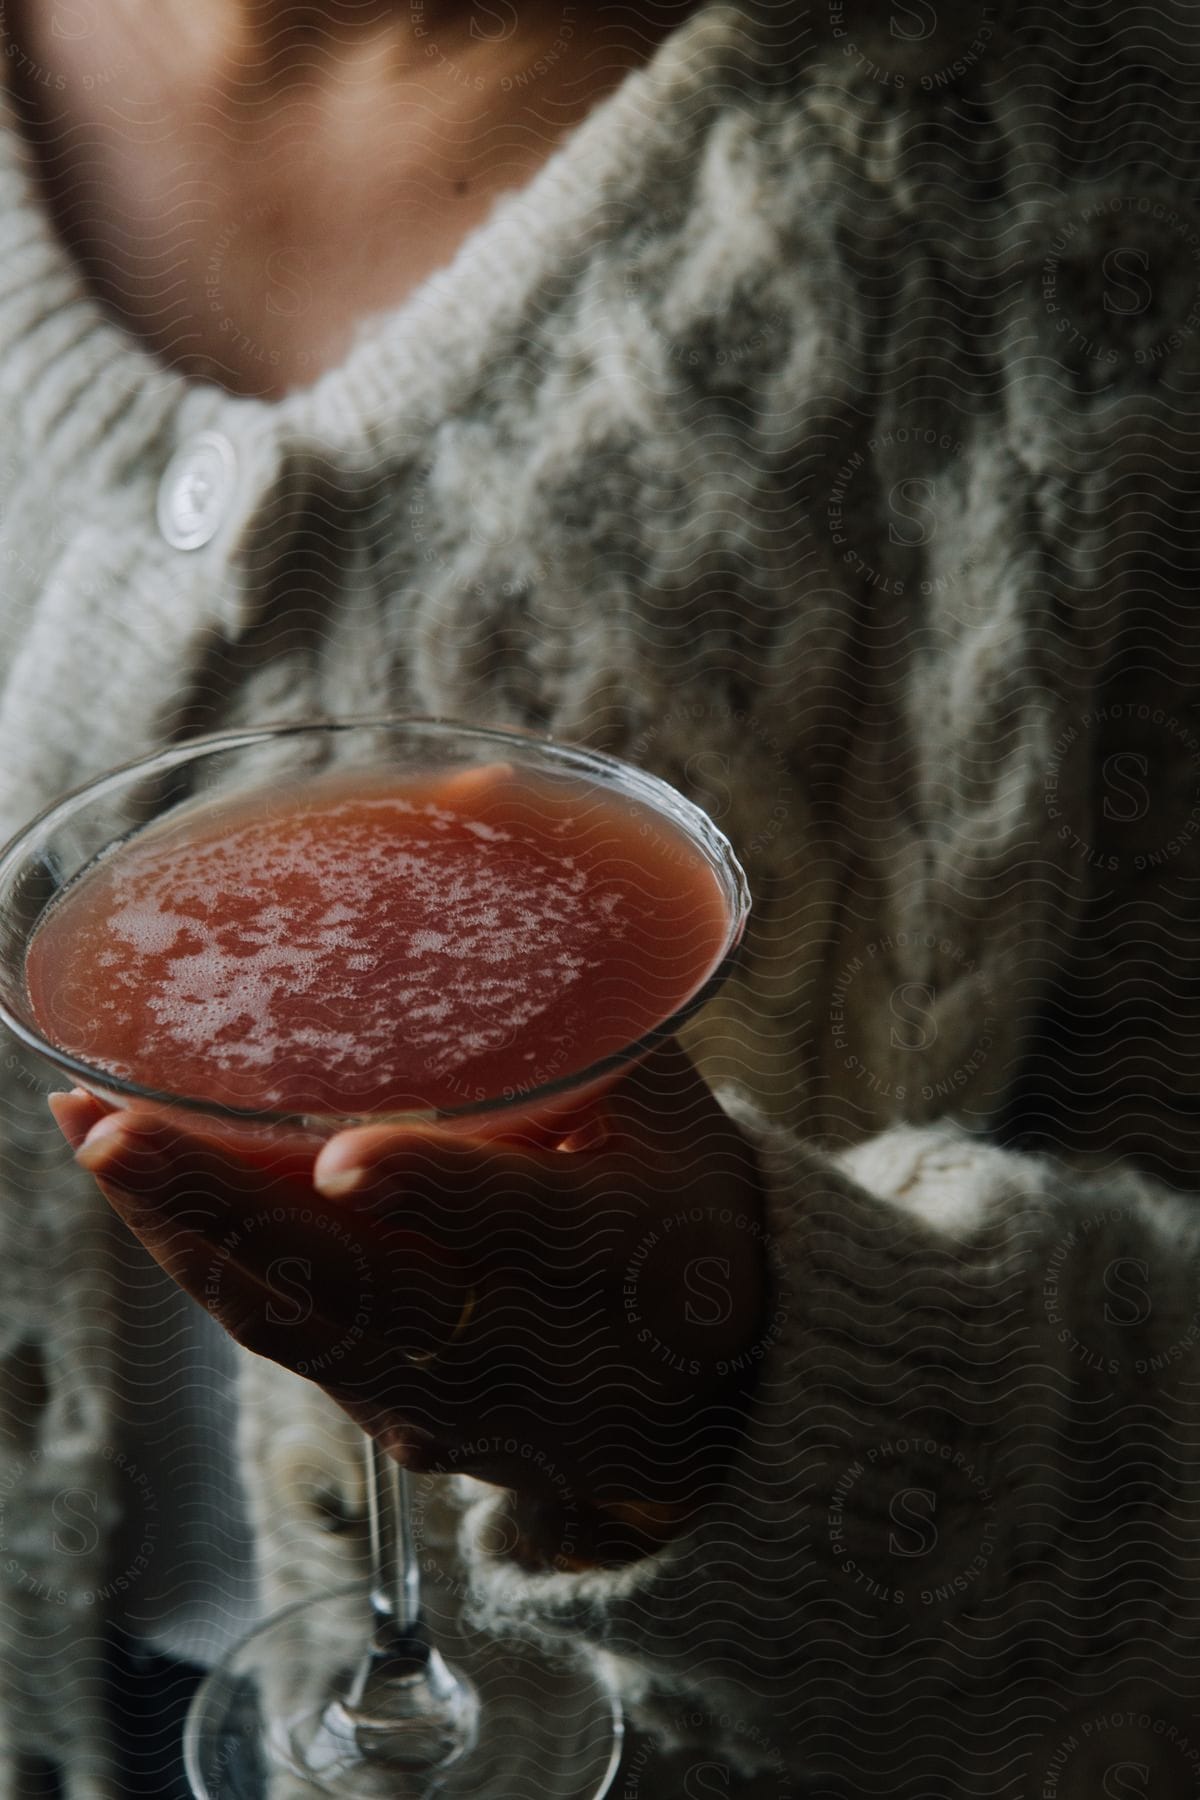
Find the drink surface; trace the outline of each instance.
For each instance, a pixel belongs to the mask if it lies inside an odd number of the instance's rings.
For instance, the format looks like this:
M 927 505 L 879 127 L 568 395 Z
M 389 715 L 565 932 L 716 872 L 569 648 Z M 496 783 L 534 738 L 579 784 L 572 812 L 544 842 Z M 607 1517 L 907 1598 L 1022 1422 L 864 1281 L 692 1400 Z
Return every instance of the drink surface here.
M 30 1002 L 46 1038 L 94 1067 L 153 1089 L 237 1107 L 360 1114 L 425 1105 L 453 1108 L 530 1091 L 622 1050 L 675 1012 L 709 977 L 725 949 L 728 915 L 718 878 L 680 829 L 649 807 L 577 777 L 504 765 L 420 777 L 322 776 L 252 798 L 206 802 L 182 820 L 168 818 L 106 854 L 53 904 L 31 941 L 25 966 Z

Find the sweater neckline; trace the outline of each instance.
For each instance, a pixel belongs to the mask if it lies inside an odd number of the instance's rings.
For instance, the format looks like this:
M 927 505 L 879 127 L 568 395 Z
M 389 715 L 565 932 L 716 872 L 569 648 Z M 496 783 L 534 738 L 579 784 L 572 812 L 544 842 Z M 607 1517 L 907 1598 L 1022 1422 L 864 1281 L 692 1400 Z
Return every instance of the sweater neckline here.
M 433 273 L 397 306 L 366 321 L 344 359 L 312 384 L 270 401 L 244 396 L 181 375 L 135 339 L 93 294 L 40 199 L 32 152 L 16 122 L 13 95 L 0 81 L 0 271 L 0 359 L 25 338 L 19 404 L 27 422 L 47 413 L 36 401 L 40 382 L 54 383 L 56 357 L 68 343 L 78 364 L 102 370 L 110 424 L 117 403 L 160 419 L 164 409 L 244 438 L 249 428 L 296 438 L 315 438 L 343 456 L 394 454 L 421 431 L 453 412 L 456 397 L 528 322 L 530 301 L 538 287 L 576 262 L 642 197 L 651 203 L 656 169 L 678 157 L 728 95 L 727 82 L 754 63 L 752 21 L 737 0 L 701 0 L 701 5 L 577 125 L 525 186 L 500 199 L 443 268 Z

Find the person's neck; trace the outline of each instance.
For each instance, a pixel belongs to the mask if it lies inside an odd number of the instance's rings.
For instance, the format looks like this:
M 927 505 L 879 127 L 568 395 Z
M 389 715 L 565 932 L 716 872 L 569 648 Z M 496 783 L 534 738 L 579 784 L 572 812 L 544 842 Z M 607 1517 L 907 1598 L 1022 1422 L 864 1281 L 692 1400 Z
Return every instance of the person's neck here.
M 463 67 L 490 71 L 515 54 L 527 62 L 530 45 L 559 34 L 566 16 L 575 35 L 581 22 L 573 0 L 202 0 L 119 0 L 105 27 L 125 37 L 128 47 L 154 64 L 161 78 L 172 72 L 192 83 L 201 69 L 240 89 L 320 84 L 335 68 L 343 75 L 355 65 L 376 73 L 382 65 L 399 77 L 427 62 L 431 41 Z M 588 0 L 590 30 L 624 45 L 624 60 L 637 60 L 636 45 L 645 53 L 692 10 L 697 0 L 652 0 L 635 8 L 628 0 Z M 109 6 L 113 0 L 87 0 L 87 5 Z
M 0 0 L 0 20 L 13 35 L 0 68 L 21 79 L 20 112 L 59 230 L 97 295 L 133 336 L 173 368 L 239 393 L 276 396 L 343 362 L 362 320 L 399 307 L 420 284 L 448 265 L 500 198 L 527 186 L 569 132 L 702 0 L 336 0 L 303 8 L 280 0 L 71 0 L 76 28 L 94 5 L 92 31 L 54 29 L 62 13 L 39 0 Z M 198 196 L 196 206 L 180 207 L 179 193 Z M 305 302 L 296 305 L 298 269 Z

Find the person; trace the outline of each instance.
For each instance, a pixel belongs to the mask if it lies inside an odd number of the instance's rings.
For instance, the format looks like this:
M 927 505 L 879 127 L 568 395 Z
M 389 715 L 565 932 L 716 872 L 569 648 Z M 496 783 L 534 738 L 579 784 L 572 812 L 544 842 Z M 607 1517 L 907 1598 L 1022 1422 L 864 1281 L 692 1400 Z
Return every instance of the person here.
M 323 1335 L 269 1317 L 270 1258 L 318 1259 L 302 1208 L 256 1237 L 271 1200 L 248 1171 L 138 1112 L 102 1119 L 80 1093 L 54 1099 L 73 1160 L 47 1120 L 44 1076 L 14 1048 L 5 1081 L 1 1709 L 8 1793 L 36 1792 L 53 1764 L 70 1800 L 116 1800 L 123 1778 L 99 1685 L 107 1624 L 206 1661 L 261 1611 L 352 1574 L 362 1529 L 351 1414 L 419 1473 L 458 1475 L 452 1556 L 471 1616 L 597 1660 L 651 1740 L 625 1766 L 623 1794 L 1190 1794 L 1196 1789 L 1198 1178 L 1196 535 L 1197 205 L 1189 158 L 1200 27 L 1191 11 L 1099 3 L 1082 16 L 1028 0 L 960 7 L 704 0 L 685 8 L 255 0 L 90 6 L 5 8 L 0 385 L 4 391 L 2 821 L 10 831 L 68 786 L 194 731 L 310 716 L 413 710 L 541 729 L 639 761 L 701 801 L 732 838 L 756 898 L 745 956 L 722 996 L 613 1094 L 602 1140 L 546 1156 L 366 1128 L 322 1150 L 313 1183 L 384 1268 L 397 1219 L 449 1238 L 483 1183 L 509 1225 L 476 1248 L 475 1303 L 429 1364 L 406 1360 L 408 1312 L 394 1321 L 394 1365 L 343 1357 L 325 1384 L 295 1371 L 347 1334 L 353 1283 L 317 1288 Z

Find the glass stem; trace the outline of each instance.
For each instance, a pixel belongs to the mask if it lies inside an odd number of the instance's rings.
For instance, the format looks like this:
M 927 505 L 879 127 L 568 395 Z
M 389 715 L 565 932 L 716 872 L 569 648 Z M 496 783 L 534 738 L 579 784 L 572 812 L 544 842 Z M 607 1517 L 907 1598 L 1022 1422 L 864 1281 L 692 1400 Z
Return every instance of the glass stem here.
M 367 1440 L 371 1642 L 354 1673 L 348 1691 L 334 1700 L 323 1717 L 323 1754 L 331 1758 L 371 1761 L 394 1770 L 427 1771 L 453 1761 L 477 1742 L 479 1699 L 470 1681 L 454 1673 L 427 1637 L 421 1617 L 418 1562 L 412 1527 L 411 1497 L 407 1473 L 372 1440 Z
M 412 1528 L 411 1490 L 408 1474 L 373 1438 L 367 1437 L 368 1517 L 370 1553 L 370 1597 L 375 1648 L 386 1653 L 405 1652 L 416 1656 L 422 1643 L 420 1603 L 420 1570 Z

